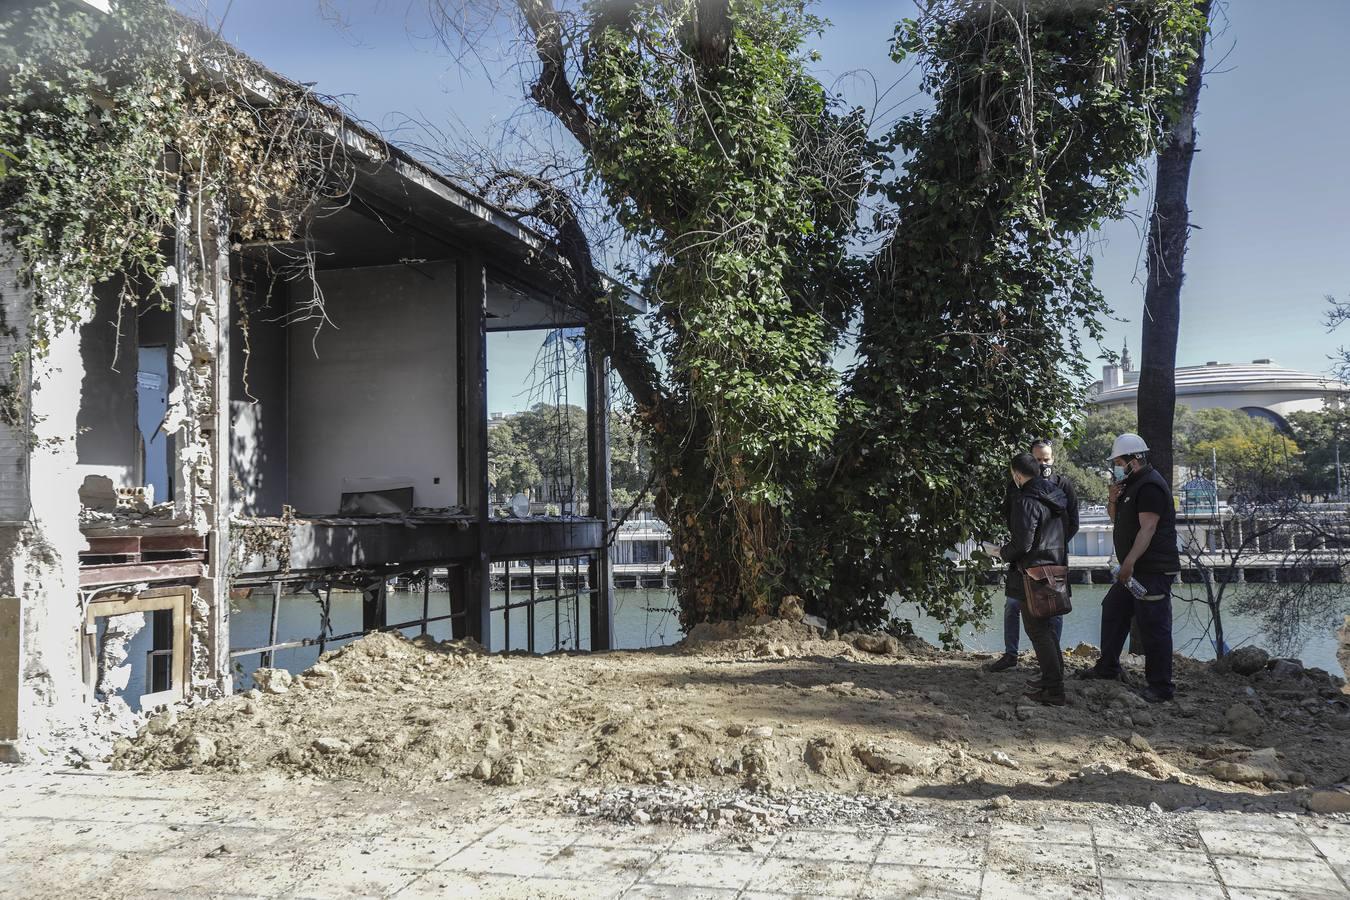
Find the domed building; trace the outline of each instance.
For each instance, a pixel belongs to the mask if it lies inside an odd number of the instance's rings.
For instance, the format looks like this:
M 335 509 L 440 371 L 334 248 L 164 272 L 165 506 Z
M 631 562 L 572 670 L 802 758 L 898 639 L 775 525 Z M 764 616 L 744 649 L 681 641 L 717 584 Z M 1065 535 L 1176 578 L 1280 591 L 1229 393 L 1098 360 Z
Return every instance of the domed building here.
M 1212 361 L 1198 366 L 1179 367 L 1175 370 L 1176 402 L 1192 409 L 1219 408 L 1240 410 L 1254 417 L 1266 419 L 1281 431 L 1289 431 L 1287 415 L 1302 411 L 1320 411 L 1327 407 L 1338 408 L 1350 386 L 1327 375 L 1285 368 L 1268 359 L 1257 359 L 1245 364 Z M 1100 409 L 1126 405 L 1136 409 L 1139 373 L 1134 370 L 1127 346 L 1118 365 L 1104 365 L 1102 380 L 1094 385 L 1091 402 Z

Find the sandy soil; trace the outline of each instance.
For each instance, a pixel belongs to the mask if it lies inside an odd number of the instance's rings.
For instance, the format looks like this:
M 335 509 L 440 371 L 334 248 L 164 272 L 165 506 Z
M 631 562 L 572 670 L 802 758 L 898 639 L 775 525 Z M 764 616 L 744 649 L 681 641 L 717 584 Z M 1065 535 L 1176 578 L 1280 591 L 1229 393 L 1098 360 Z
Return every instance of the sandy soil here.
M 330 654 L 301 676 L 263 669 L 256 678 L 262 690 L 153 717 L 135 739 L 118 742 L 113 767 L 223 773 L 263 770 L 341 778 L 390 787 L 474 779 L 502 785 L 565 786 L 694 783 L 713 788 L 747 787 L 775 791 L 806 790 L 952 799 L 1013 798 L 1139 803 L 1142 796 L 1168 809 L 1200 806 L 1222 797 L 1296 796 L 1303 787 L 1350 781 L 1350 697 L 1336 678 L 1287 666 L 1244 676 L 1178 657 L 1178 701 L 1149 706 L 1122 684 L 1071 680 L 1069 707 L 1029 706 L 1020 695 L 1034 671 L 1028 654 L 1018 668 L 993 675 L 981 670 L 989 656 L 941 652 L 918 640 L 854 634 L 830 641 L 803 623 L 771 620 L 699 629 L 673 648 L 589 654 L 487 656 L 474 644 L 374 634 Z M 1068 653 L 1070 672 L 1089 666 L 1096 652 L 1084 646 Z

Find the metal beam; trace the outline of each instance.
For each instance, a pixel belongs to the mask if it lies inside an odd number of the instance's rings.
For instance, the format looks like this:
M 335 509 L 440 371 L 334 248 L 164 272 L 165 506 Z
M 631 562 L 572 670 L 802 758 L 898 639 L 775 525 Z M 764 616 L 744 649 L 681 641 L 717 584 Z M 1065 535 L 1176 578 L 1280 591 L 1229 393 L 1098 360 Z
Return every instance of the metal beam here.
M 588 484 L 589 516 L 601 524 L 603 534 L 597 552 L 590 565 L 589 579 L 591 584 L 590 629 L 592 650 L 607 650 L 613 647 L 612 597 L 612 572 L 609 544 L 609 533 L 612 527 L 611 468 L 609 437 L 609 399 L 608 360 L 589 338 L 587 344 Z M 578 650 L 580 645 L 580 622 L 576 625 Z
M 465 254 L 456 263 L 460 358 L 461 503 L 476 518 L 478 542 L 476 558 L 466 567 L 466 607 L 469 613 L 470 634 L 486 648 L 490 648 L 491 615 L 490 608 L 491 589 L 487 543 L 489 516 L 487 449 L 486 268 L 480 254 Z

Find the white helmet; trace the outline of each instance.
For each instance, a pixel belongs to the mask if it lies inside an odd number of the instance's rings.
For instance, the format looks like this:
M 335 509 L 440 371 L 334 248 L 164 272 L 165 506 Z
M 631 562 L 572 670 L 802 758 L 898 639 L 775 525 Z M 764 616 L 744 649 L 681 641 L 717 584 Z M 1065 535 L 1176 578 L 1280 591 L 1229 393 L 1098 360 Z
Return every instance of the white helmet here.
M 1115 438 L 1110 453 L 1110 459 L 1132 456 L 1136 454 L 1147 452 L 1149 448 L 1139 435 L 1132 433 L 1123 433 Z

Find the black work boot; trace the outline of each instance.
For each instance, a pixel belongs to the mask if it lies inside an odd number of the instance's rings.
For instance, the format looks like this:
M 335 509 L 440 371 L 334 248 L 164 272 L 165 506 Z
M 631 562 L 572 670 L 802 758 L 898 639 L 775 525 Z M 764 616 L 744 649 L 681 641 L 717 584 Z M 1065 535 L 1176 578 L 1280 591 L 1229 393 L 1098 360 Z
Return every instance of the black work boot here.
M 998 672 L 1013 668 L 1017 665 L 1018 660 L 1016 655 L 1006 653 L 998 659 L 986 665 L 985 670 L 989 672 Z
M 1056 691 L 1041 688 L 1034 691 L 1028 691 L 1026 695 L 1030 701 L 1050 706 L 1064 706 L 1067 702 L 1066 696 L 1062 688 Z

